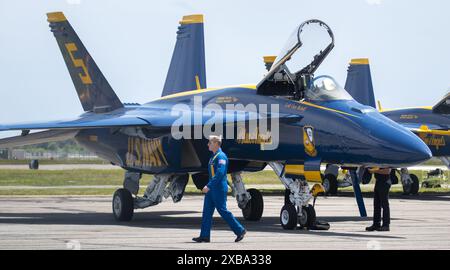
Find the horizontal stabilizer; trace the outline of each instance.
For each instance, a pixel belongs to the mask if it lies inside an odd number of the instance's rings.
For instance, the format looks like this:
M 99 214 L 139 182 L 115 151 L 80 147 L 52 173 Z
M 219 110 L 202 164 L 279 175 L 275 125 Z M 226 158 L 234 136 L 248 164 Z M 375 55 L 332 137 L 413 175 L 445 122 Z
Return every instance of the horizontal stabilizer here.
M 0 148 L 10 148 L 38 144 L 52 142 L 62 141 L 74 138 L 78 132 L 78 130 L 51 130 L 45 131 L 29 134 L 24 136 L 18 136 L 0 139 Z

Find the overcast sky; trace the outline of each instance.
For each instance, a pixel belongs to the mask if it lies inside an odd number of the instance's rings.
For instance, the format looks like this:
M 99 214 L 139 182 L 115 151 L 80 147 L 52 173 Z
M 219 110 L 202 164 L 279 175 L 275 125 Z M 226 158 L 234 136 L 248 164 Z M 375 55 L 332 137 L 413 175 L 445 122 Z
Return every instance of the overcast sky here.
M 341 84 L 345 83 L 347 64 L 352 57 L 370 57 L 376 97 L 385 108 L 434 105 L 450 88 L 450 2 L 442 0 L 412 1 L 408 0 L 323 0 L 305 1 L 301 0 L 253 1 L 231 0 L 222 1 L 206 0 L 123 1 L 109 0 L 0 0 L 0 123 L 64 119 L 79 115 L 83 112 L 70 78 L 55 40 L 49 29 L 45 13 L 53 11 L 63 11 L 119 97 L 124 102 L 147 102 L 160 96 L 174 46 L 178 23 L 183 15 L 201 13 L 205 15 L 205 32 L 207 83 L 209 87 L 248 83 L 256 84 L 265 72 L 262 56 L 278 53 L 294 28 L 305 20 L 313 18 L 325 21 L 332 29 L 335 35 L 335 48 L 316 73 L 334 76 Z

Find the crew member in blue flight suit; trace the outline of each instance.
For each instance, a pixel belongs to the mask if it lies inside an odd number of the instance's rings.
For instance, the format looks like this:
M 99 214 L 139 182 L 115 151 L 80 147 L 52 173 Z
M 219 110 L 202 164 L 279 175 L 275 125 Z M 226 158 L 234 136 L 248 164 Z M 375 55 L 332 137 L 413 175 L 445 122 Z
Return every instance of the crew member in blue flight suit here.
M 240 242 L 246 233 L 245 229 L 237 220 L 230 211 L 227 210 L 226 204 L 228 187 L 227 176 L 228 159 L 224 152 L 220 149 L 221 143 L 221 137 L 217 136 L 210 136 L 208 144 L 209 149 L 213 154 L 208 164 L 209 176 L 209 182 L 201 191 L 206 194 L 204 200 L 202 221 L 200 237 L 193 238 L 193 241 L 198 242 L 210 242 L 210 234 L 212 223 L 212 219 L 215 208 L 224 220 L 226 221 L 237 237 L 234 242 Z

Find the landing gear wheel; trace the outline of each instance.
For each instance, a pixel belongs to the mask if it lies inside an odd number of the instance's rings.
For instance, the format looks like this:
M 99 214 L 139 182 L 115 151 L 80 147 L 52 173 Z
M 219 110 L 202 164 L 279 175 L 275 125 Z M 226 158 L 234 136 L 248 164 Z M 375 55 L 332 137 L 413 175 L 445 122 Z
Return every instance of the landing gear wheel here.
M 285 204 L 282 208 L 280 214 L 280 222 L 284 230 L 292 230 L 296 228 L 297 226 L 297 212 L 295 206 L 291 204 Z
M 324 176 L 323 182 L 322 184 L 325 190 L 325 194 L 328 195 L 337 195 L 338 189 L 337 177 L 335 175 L 331 174 L 328 174 Z
M 410 191 L 412 195 L 417 195 L 419 191 L 420 186 L 419 184 L 419 180 L 417 176 L 413 174 L 410 174 L 410 175 L 412 182 Z
M 411 192 L 411 183 L 406 183 L 408 184 L 403 184 L 403 195 L 409 195 Z
M 29 164 L 29 169 L 34 170 L 38 170 L 39 168 L 39 160 L 31 160 Z
M 316 215 L 314 207 L 311 205 L 307 205 L 309 206 L 303 206 L 302 209 L 302 216 L 300 217 L 298 217 L 298 221 L 301 227 L 305 228 L 309 228 L 316 224 Z
M 121 189 L 116 190 L 116 191 L 113 196 L 112 207 L 113 213 L 116 220 L 121 221 L 129 221 L 132 219 L 134 211 L 134 203 L 133 198 L 131 192 L 126 189 L 121 188 Z
M 263 212 L 264 206 L 263 197 L 260 191 L 256 189 L 248 189 L 247 192 L 249 192 L 251 197 L 251 199 L 247 204 L 242 210 L 243 215 L 245 220 L 252 221 L 258 221 L 261 219 Z

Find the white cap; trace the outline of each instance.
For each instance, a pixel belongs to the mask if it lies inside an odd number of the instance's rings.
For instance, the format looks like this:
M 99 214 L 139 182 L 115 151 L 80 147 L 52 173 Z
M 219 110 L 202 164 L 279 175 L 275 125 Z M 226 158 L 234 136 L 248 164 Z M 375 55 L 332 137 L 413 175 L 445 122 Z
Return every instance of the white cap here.
M 213 141 L 217 142 L 222 143 L 222 136 L 212 135 L 209 136 L 209 141 Z

